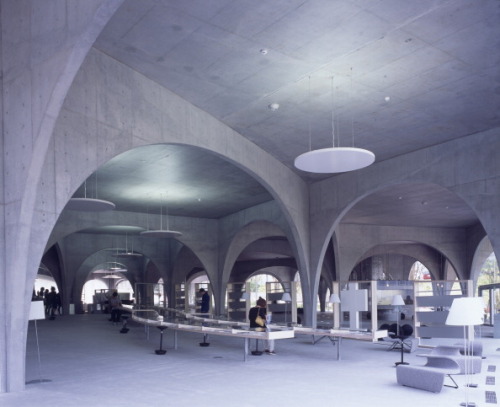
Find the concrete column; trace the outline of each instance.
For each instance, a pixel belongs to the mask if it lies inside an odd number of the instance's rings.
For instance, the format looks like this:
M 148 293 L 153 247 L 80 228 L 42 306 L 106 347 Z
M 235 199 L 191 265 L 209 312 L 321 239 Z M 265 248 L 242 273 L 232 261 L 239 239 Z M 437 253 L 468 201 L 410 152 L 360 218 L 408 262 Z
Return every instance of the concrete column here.
M 5 232 L 2 241 L 2 263 L 0 267 L 2 297 L 5 301 L 0 328 L 0 392 L 18 391 L 24 388 L 24 364 L 28 312 L 32 286 L 38 267 L 36 263 L 41 258 L 44 243 L 32 243 L 32 233 L 44 236 L 43 228 L 47 225 L 35 227 L 31 224 L 34 214 L 38 183 L 50 141 L 55 121 L 67 91 L 85 55 L 104 25 L 122 1 L 116 0 L 82 2 L 76 7 L 67 7 L 66 2 L 54 1 L 38 2 L 26 0 L 1 2 L 2 67 L 2 116 L 3 166 L 2 225 Z M 50 224 L 52 205 L 45 201 L 36 210 Z

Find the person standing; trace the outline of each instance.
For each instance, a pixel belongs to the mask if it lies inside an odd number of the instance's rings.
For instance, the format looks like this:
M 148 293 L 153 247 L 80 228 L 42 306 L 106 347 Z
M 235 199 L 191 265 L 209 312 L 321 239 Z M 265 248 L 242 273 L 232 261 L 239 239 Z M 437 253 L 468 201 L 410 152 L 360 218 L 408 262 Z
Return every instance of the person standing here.
M 58 315 L 62 315 L 62 303 L 61 294 L 62 293 L 58 292 L 56 294 L 56 307 L 57 313 Z
M 250 322 L 250 328 L 256 328 L 265 329 L 267 328 L 266 324 L 267 310 L 267 303 L 265 299 L 259 296 L 255 307 L 250 308 L 248 317 Z M 275 355 L 274 346 L 274 340 L 266 340 L 266 347 L 265 352 L 270 355 Z
M 200 296 L 201 294 L 201 307 L 200 312 L 203 313 L 208 313 L 210 308 L 210 297 L 208 293 L 204 288 L 200 288 L 199 291 Z
M 54 320 L 55 318 L 55 311 L 57 308 L 57 295 L 56 290 L 54 286 L 52 286 L 50 292 L 46 293 L 45 297 L 47 309 L 50 314 L 50 320 Z
M 109 304 L 111 312 L 111 321 L 115 324 L 120 321 L 121 311 L 122 304 L 117 291 L 114 291 L 110 299 L 109 300 Z

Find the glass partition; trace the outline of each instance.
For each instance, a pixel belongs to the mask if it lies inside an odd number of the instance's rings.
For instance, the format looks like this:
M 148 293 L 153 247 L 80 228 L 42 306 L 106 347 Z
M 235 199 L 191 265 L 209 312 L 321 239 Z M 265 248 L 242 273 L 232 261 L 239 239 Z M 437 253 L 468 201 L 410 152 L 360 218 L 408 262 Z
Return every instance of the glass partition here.
M 392 332 L 397 334 L 397 326 L 405 326 L 405 332 L 412 334 L 415 330 L 414 323 L 414 288 L 413 281 L 390 280 L 384 281 L 381 280 L 377 282 L 377 309 L 378 329 L 388 329 Z M 404 304 L 397 305 L 393 305 L 394 301 L 399 298 L 396 296 L 400 296 L 399 300 L 403 300 Z

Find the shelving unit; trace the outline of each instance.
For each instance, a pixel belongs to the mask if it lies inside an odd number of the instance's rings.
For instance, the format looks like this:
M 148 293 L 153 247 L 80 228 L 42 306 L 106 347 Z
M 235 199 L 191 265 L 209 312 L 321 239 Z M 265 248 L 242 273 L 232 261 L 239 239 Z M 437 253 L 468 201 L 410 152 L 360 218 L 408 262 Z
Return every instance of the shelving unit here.
M 228 283 L 227 288 L 226 294 L 227 308 L 227 315 L 230 320 L 239 321 L 247 321 L 248 312 L 250 307 L 250 300 L 245 300 L 241 298 L 244 292 L 249 292 L 249 288 L 248 284 L 244 283 L 237 283 Z
M 472 296 L 472 280 L 438 281 L 414 281 L 415 315 L 416 336 L 424 338 L 463 338 L 463 328 L 458 326 L 450 326 L 445 324 L 448 314 L 450 308 L 454 299 L 466 296 Z M 473 335 L 473 327 L 468 334 Z
M 186 285 L 183 281 L 183 283 L 179 283 L 175 285 L 175 298 L 174 307 L 176 310 L 183 311 L 187 312 L 188 308 L 188 305 L 186 299 Z
M 271 319 L 273 323 L 297 324 L 297 305 L 296 282 L 266 282 L 266 290 L 267 312 L 272 314 Z M 281 300 L 285 292 L 289 293 L 291 297 L 291 301 L 287 303 Z

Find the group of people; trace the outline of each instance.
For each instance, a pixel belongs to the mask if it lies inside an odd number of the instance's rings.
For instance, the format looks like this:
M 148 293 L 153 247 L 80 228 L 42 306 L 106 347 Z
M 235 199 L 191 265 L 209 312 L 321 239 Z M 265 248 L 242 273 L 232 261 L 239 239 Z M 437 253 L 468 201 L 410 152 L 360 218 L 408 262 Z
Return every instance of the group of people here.
M 60 292 L 56 292 L 56 289 L 53 285 L 50 290 L 43 287 L 36 293 L 35 299 L 39 300 L 43 300 L 45 309 L 45 313 L 48 315 L 51 320 L 55 319 L 55 315 L 62 315 L 62 304 Z

